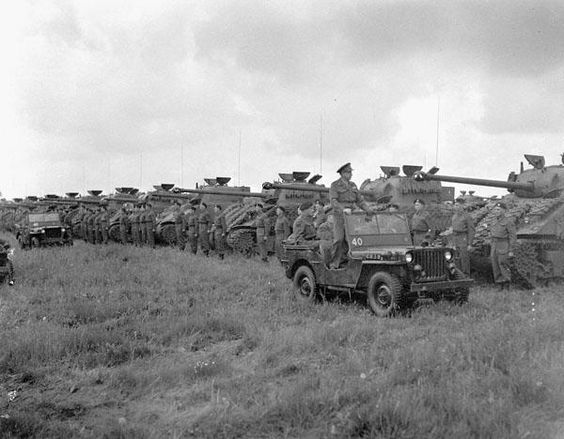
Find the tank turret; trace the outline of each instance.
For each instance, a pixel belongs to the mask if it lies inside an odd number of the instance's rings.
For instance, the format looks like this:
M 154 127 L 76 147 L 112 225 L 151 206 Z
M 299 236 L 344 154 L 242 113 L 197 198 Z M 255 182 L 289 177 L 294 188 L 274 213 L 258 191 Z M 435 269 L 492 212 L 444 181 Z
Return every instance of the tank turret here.
M 518 243 L 513 261 L 513 271 L 517 278 L 530 287 L 541 281 L 564 277 L 564 267 L 561 262 L 564 258 L 564 166 L 560 164 L 546 166 L 544 156 L 525 154 L 525 158 L 531 167 L 526 170 L 521 162 L 519 173 L 510 172 L 507 181 L 440 175 L 435 172 L 416 172 L 413 179 L 420 181 L 451 182 L 471 185 L 504 188 L 510 193 L 501 199 L 508 207 L 507 215 L 515 220 L 517 227 L 517 235 Z M 475 266 L 485 266 L 479 259 L 488 257 L 490 248 L 489 227 L 496 220 L 491 209 L 500 199 L 496 198 L 490 200 L 482 207 L 472 212 L 476 230 L 472 262 Z

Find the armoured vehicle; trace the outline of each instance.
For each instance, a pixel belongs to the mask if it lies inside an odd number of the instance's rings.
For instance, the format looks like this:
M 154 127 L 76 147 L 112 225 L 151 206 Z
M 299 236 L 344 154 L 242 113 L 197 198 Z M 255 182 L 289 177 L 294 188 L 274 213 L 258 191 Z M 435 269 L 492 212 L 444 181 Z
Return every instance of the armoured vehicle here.
M 430 172 L 417 172 L 414 176 L 416 180 L 431 181 L 441 181 L 491 187 L 506 188 L 510 193 L 502 198 L 508 209 L 507 214 L 516 220 L 518 244 L 514 252 L 513 270 L 519 280 L 529 287 L 533 287 L 539 283 L 564 277 L 564 168 L 563 164 L 546 166 L 544 156 L 525 154 L 525 158 L 532 168 L 525 169 L 521 161 L 520 173 L 510 172 L 506 181 L 438 175 L 435 169 Z M 488 227 L 494 220 L 492 208 L 499 199 L 494 199 L 486 202 L 484 206 L 476 209 L 472 213 L 476 226 L 471 262 L 474 267 L 489 266 L 483 261 L 490 253 L 490 243 Z
M 46 212 L 42 213 L 28 213 L 25 217 L 18 230 L 16 236 L 21 248 L 25 249 L 56 245 L 72 245 L 72 240 L 67 233 L 61 221 L 59 213 L 55 212 Z
M 350 292 L 357 291 L 366 294 L 369 306 L 376 315 L 384 317 L 409 306 L 418 301 L 433 300 L 444 298 L 462 303 L 467 301 L 472 280 L 465 277 L 454 263 L 454 249 L 446 247 L 415 247 L 412 243 L 408 222 L 406 215 L 401 213 L 380 212 L 373 215 L 367 215 L 363 212 L 355 212 L 345 216 L 345 237 L 349 246 L 348 259 L 345 268 L 335 270 L 326 268 L 319 250 L 319 241 L 308 241 L 298 244 L 284 243 L 281 259 L 287 277 L 293 281 L 294 296 L 303 301 L 313 301 L 317 295 L 329 292 Z

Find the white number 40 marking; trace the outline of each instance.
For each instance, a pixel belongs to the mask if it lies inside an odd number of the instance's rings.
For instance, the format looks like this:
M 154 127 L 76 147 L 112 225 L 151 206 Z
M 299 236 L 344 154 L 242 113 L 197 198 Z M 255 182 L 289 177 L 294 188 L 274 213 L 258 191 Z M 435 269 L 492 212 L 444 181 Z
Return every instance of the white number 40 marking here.
M 353 238 L 351 242 L 352 242 L 352 245 L 357 246 L 362 246 L 363 242 L 361 237 L 357 237 L 359 238 Z

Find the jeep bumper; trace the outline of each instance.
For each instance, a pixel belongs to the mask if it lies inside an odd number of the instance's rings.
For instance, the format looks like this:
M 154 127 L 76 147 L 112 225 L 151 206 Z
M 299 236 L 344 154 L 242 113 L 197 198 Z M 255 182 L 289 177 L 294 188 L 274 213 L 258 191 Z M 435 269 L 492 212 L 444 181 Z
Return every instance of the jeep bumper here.
M 473 283 L 473 279 L 469 278 L 465 279 L 442 281 L 436 282 L 416 283 L 412 283 L 410 287 L 410 292 L 430 292 L 444 290 L 452 290 L 462 288 L 466 288 L 470 287 Z

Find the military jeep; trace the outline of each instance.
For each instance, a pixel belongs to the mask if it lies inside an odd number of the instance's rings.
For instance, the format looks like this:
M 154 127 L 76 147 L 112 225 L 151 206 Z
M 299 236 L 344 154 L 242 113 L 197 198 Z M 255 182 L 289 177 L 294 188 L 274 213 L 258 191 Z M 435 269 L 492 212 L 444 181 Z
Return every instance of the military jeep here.
M 25 216 L 17 232 L 16 237 L 22 249 L 26 249 L 38 247 L 58 245 L 72 245 L 72 238 L 70 234 L 65 228 L 61 221 L 58 213 L 54 212 L 47 212 L 43 213 L 30 213 Z
M 456 266 L 454 260 L 455 250 L 448 247 L 417 247 L 413 245 L 406 214 L 383 212 L 367 215 L 363 212 L 355 212 L 345 216 L 345 236 L 349 248 L 348 259 L 340 269 L 329 269 L 325 264 L 319 250 L 319 241 L 309 241 L 299 244 L 284 243 L 280 259 L 286 271 L 286 276 L 293 281 L 293 292 L 300 301 L 314 301 L 318 295 L 333 292 L 365 292 L 370 307 L 376 315 L 383 317 L 388 316 L 417 302 L 445 299 L 463 303 L 467 301 L 473 280 L 466 277 Z

